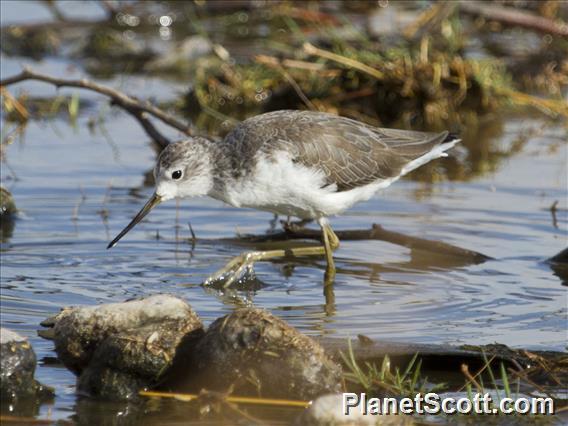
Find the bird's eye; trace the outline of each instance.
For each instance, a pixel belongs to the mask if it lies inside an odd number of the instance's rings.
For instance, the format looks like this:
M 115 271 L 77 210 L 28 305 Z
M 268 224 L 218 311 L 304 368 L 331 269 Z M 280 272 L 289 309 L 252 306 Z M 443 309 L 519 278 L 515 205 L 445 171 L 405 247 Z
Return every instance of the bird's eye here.
M 177 180 L 181 178 L 182 176 L 182 172 L 181 170 L 177 170 L 172 173 L 172 179 Z

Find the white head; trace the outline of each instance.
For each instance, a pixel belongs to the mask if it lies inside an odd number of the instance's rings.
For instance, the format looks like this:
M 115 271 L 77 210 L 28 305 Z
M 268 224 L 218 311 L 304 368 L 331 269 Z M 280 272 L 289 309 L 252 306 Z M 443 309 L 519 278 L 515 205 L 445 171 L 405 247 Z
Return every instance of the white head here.
M 208 148 L 209 142 L 203 143 L 204 139 L 197 138 L 171 144 L 162 151 L 154 169 L 154 175 L 156 188 L 155 193 L 163 202 L 175 198 L 184 198 L 208 194 L 213 186 L 213 166 L 211 152 Z
M 208 194 L 213 188 L 213 161 L 211 147 L 211 142 L 203 138 L 195 138 L 168 145 L 160 154 L 154 170 L 155 186 L 155 191 L 150 199 L 132 220 L 106 248 L 111 248 L 128 232 L 138 223 L 157 205 L 173 198 L 184 198 Z

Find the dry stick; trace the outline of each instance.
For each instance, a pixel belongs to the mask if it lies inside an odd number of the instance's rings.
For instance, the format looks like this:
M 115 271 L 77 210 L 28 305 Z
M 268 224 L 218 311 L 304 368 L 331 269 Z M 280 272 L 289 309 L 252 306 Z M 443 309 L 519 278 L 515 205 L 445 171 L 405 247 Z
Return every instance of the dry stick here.
M 540 367 L 547 373 L 549 377 L 553 380 L 560 386 L 562 384 L 560 380 L 551 370 L 548 365 L 546 359 L 538 355 L 523 349 L 523 355 L 527 357 L 530 360 L 539 364 Z M 524 371 L 524 369 L 520 368 L 519 371 Z
M 310 401 L 280 399 L 234 396 L 227 396 L 223 399 L 227 402 L 258 405 L 265 405 L 278 406 L 291 407 L 306 408 L 310 405 Z M 195 394 L 162 392 L 152 391 L 140 391 L 139 395 L 143 396 L 163 398 L 171 398 L 183 401 L 190 401 L 199 399 L 201 395 Z
M 0 95 L 3 96 L 18 113 L 21 117 L 23 121 L 29 120 L 29 113 L 25 107 L 6 89 L 0 85 Z
M 460 1 L 459 6 L 460 10 L 468 14 L 482 17 L 488 20 L 497 21 L 509 25 L 519 26 L 549 34 L 568 36 L 568 24 L 561 22 L 557 22 L 551 19 L 528 12 L 511 8 L 494 5 L 479 1 Z
M 311 44 L 306 42 L 303 46 L 303 50 L 308 54 L 318 56 L 341 64 L 361 71 L 374 77 L 379 80 L 384 79 L 384 75 L 381 71 L 369 66 L 362 63 L 356 60 L 343 56 L 318 48 Z
M 477 389 L 479 393 L 483 393 L 483 387 L 476 381 L 474 375 L 473 377 L 469 371 L 468 365 L 464 363 L 464 364 L 461 365 L 461 371 L 466 377 L 470 383 L 474 384 Z M 460 390 L 460 392 L 463 388 L 463 386 Z M 465 384 L 464 387 L 466 386 Z
M 476 388 L 481 389 L 483 389 L 482 388 L 476 380 L 477 377 L 481 374 L 489 367 L 491 363 L 496 357 L 496 355 L 493 355 L 489 361 L 476 373 L 472 376 L 470 372 L 467 364 L 463 364 L 461 365 L 461 369 L 462 373 L 466 376 L 471 383 L 475 384 Z M 459 390 L 458 388 L 458 392 L 461 392 L 466 388 L 467 384 L 464 384 Z
M 28 80 L 34 80 L 41 81 L 55 85 L 57 88 L 64 87 L 76 87 L 93 91 L 102 94 L 111 98 L 114 104 L 124 109 L 136 118 L 143 127 L 146 132 L 163 147 L 169 143 L 168 139 L 160 133 L 148 119 L 145 113 L 152 115 L 168 125 L 188 135 L 192 134 L 192 128 L 149 102 L 142 102 L 115 89 L 91 81 L 87 79 L 74 80 L 57 78 L 36 72 L 28 68 L 24 68 L 20 74 L 0 80 L 0 87 L 2 87 Z
M 562 115 L 568 117 L 568 104 L 564 100 L 548 99 L 542 98 L 524 93 L 511 89 L 491 84 L 491 86 L 496 93 L 506 96 L 514 100 L 517 104 L 522 105 L 536 107 L 544 113 L 548 115 Z
M 258 62 L 266 65 L 278 71 L 288 82 L 292 87 L 296 93 L 308 108 L 313 111 L 317 111 L 317 109 L 313 103 L 309 99 L 302 90 L 296 81 L 281 65 L 279 60 L 273 61 L 272 58 L 263 55 L 259 55 L 254 58 Z
M 380 240 L 385 241 L 412 249 L 424 250 L 444 255 L 464 258 L 469 259 L 475 263 L 480 263 L 493 259 L 481 253 L 465 249 L 442 242 L 414 237 L 392 231 L 388 231 L 378 224 L 373 224 L 371 229 L 334 231 L 340 240 Z M 288 229 L 282 232 L 264 235 L 255 235 L 243 237 L 243 239 L 252 242 L 259 242 L 284 241 L 294 239 L 321 239 L 321 232 L 317 230 L 302 228 L 298 229 Z
M 552 395 L 543 387 L 531 380 L 526 373 L 525 370 L 518 371 L 510 369 L 509 368 L 509 372 L 513 374 L 518 378 L 523 380 L 532 386 L 536 389 L 541 393 L 547 396 L 552 397 Z
M 559 201 L 557 200 L 555 200 L 549 209 L 551 213 L 552 216 L 553 226 L 558 229 L 557 212 L 557 208 Z
M 170 140 L 160 133 L 148 118 L 148 113 L 138 110 L 131 110 L 133 111 L 126 110 L 129 112 L 135 117 L 146 132 L 159 146 L 163 148 L 169 144 Z
M 431 27 L 434 23 L 438 23 L 447 18 L 454 10 L 455 4 L 447 2 L 439 2 L 422 12 L 414 22 L 404 29 L 403 35 L 408 38 L 413 38 L 419 31 L 427 29 L 427 27 Z

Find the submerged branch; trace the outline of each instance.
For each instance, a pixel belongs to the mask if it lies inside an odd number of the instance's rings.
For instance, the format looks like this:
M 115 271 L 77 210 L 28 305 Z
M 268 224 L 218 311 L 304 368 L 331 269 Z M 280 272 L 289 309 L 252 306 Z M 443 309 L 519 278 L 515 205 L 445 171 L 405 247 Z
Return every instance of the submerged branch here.
M 20 74 L 0 80 L 0 87 L 4 87 L 24 81 L 29 80 L 33 80 L 40 81 L 54 85 L 56 88 L 65 87 L 74 87 L 94 91 L 110 98 L 113 104 L 122 108 L 136 118 L 140 123 L 148 135 L 162 147 L 165 147 L 170 141 L 158 131 L 148 118 L 148 114 L 153 116 L 168 125 L 188 135 L 192 134 L 192 128 L 161 109 L 153 105 L 147 101 L 141 101 L 118 90 L 94 82 L 87 79 L 76 80 L 57 78 L 36 72 L 28 68 L 24 68 Z
M 388 231 L 378 224 L 373 224 L 371 229 L 334 231 L 340 240 L 379 240 L 406 247 L 410 249 L 415 249 L 427 251 L 441 255 L 457 257 L 466 259 L 473 263 L 482 263 L 493 258 L 475 251 L 465 249 L 449 244 L 443 242 L 414 237 L 392 231 Z M 252 242 L 268 242 L 283 241 L 297 239 L 321 239 L 321 232 L 317 230 L 302 228 L 297 229 L 289 228 L 284 231 L 272 234 L 247 236 L 240 238 Z

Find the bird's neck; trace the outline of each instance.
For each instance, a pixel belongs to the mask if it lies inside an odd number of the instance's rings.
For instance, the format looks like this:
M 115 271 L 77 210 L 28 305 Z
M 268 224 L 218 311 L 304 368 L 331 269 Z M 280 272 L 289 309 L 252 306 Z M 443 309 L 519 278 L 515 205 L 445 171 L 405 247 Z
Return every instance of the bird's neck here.
M 207 195 L 208 195 L 214 198 L 223 200 L 222 194 L 224 194 L 226 190 L 226 186 L 230 180 L 231 176 L 231 154 L 229 151 L 231 147 L 222 145 L 223 143 L 203 138 L 199 138 L 198 143 L 204 147 L 209 157 L 208 161 L 211 168 L 211 174 L 213 181 L 213 183 Z

